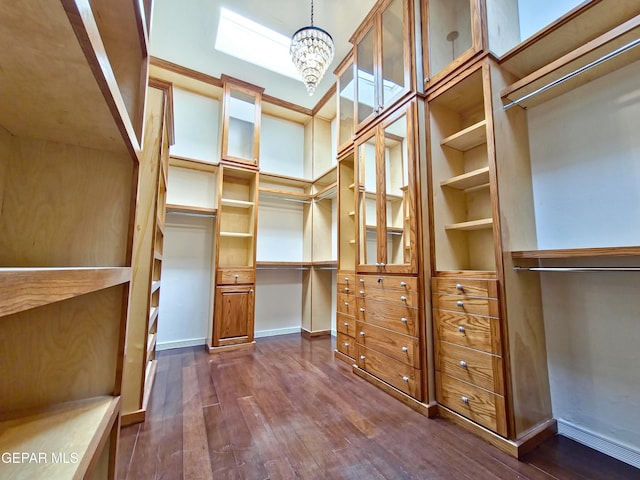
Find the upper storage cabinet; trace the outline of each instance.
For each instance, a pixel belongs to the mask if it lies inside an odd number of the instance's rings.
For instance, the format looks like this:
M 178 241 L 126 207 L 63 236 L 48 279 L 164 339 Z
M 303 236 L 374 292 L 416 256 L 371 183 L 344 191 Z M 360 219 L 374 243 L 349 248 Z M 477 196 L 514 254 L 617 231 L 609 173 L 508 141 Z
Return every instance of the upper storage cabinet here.
M 432 82 L 442 77 L 462 64 L 482 50 L 482 39 L 481 0 L 423 0 L 423 9 L 426 13 L 426 20 L 423 50 L 425 70 L 425 84 Z
M 222 147 L 221 160 L 257 167 L 259 163 L 260 127 L 262 89 L 230 78 L 223 75 L 224 87 L 223 96 Z
M 351 39 L 355 46 L 356 84 L 356 120 L 357 130 L 379 115 L 412 89 L 411 79 L 412 75 L 411 22 L 411 0 L 385 0 L 378 3 Z
M 414 105 L 411 103 L 362 136 L 355 142 L 358 161 L 358 235 L 358 272 L 416 273 L 416 240 L 415 197 L 415 164 L 412 140 Z
M 353 56 L 349 55 L 345 61 L 336 69 L 335 74 L 337 78 L 338 106 L 337 114 L 338 126 L 337 151 L 341 152 L 351 145 L 354 136 L 355 120 L 354 116 L 355 110 L 354 100 L 355 96 L 355 73 L 353 60 Z

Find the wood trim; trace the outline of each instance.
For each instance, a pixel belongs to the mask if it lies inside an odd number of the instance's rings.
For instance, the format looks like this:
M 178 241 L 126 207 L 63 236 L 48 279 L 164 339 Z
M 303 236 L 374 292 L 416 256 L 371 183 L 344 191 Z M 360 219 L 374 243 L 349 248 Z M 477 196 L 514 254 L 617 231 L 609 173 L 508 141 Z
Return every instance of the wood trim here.
M 157 57 L 151 56 L 150 59 L 150 65 L 158 67 L 168 71 L 194 79 L 217 87 L 222 88 L 223 82 L 218 78 L 174 63 Z
M 303 338 L 310 339 L 317 337 L 330 336 L 331 334 L 331 330 L 326 330 L 310 331 L 306 329 L 302 328 L 304 329 L 301 329 L 301 334 Z
M 310 116 L 316 116 L 321 109 L 325 106 L 334 94 L 337 94 L 337 83 L 334 83 L 320 99 L 310 112 Z
M 173 91 L 173 84 L 167 81 L 149 76 L 148 84 L 149 86 L 163 91 L 165 95 L 165 108 L 166 112 L 164 116 L 164 122 L 169 125 L 168 131 L 169 139 L 169 144 L 172 145 L 175 143 L 175 132 Z
M 240 350 L 251 350 L 255 349 L 255 340 L 250 342 L 230 345 L 220 346 L 215 347 L 207 345 L 206 347 L 209 354 L 213 354 L 231 351 Z
M 590 248 L 568 249 L 535 250 L 523 251 L 515 251 L 511 252 L 512 259 L 532 259 L 577 258 L 607 256 L 640 256 L 640 246 L 629 246 L 627 247 L 608 247 Z
M 146 409 L 141 409 L 136 411 L 128 413 L 121 414 L 121 426 L 124 427 L 138 423 L 144 422 L 146 418 Z
M 218 210 L 216 208 L 202 207 L 184 205 L 170 204 L 166 204 L 166 213 L 181 213 L 188 214 L 205 215 L 209 215 L 213 216 L 217 215 Z
M 342 353 L 337 350 L 334 350 L 334 358 L 341 361 L 346 363 L 351 366 L 355 366 L 355 360 L 352 358 Z
M 169 166 L 177 167 L 206 172 L 211 173 L 218 173 L 219 163 L 210 163 L 195 159 L 184 157 L 172 155 L 169 158 Z
M 239 88 L 249 90 L 260 93 L 262 95 L 264 92 L 264 88 L 251 83 L 236 78 L 225 74 L 222 74 L 220 78 L 223 84 L 226 83 L 230 83 Z

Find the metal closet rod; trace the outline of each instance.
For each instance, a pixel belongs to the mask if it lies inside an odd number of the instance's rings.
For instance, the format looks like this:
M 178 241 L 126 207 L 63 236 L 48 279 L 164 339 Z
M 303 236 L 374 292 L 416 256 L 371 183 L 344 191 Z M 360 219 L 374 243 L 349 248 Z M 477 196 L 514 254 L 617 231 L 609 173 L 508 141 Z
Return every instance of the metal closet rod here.
M 264 196 L 262 197 L 267 198 L 278 200 L 299 203 L 304 203 L 309 204 L 313 202 L 310 200 L 294 198 L 295 197 L 289 197 L 276 195 L 265 193 L 260 193 L 260 196 Z
M 518 105 L 523 101 L 527 100 L 556 86 L 570 79 L 615 57 L 639 45 L 640 45 L 640 37 L 619 48 L 609 53 L 604 55 L 598 59 L 575 70 L 533 91 L 526 95 L 503 106 L 503 109 L 506 110 L 514 106 Z
M 513 271 L 526 271 L 549 272 L 570 272 L 574 273 L 587 272 L 640 272 L 640 267 L 526 267 L 514 266 Z
M 216 218 L 218 214 L 208 213 L 202 213 L 178 211 L 167 211 L 166 214 L 169 215 L 177 215 L 190 216 L 197 217 Z

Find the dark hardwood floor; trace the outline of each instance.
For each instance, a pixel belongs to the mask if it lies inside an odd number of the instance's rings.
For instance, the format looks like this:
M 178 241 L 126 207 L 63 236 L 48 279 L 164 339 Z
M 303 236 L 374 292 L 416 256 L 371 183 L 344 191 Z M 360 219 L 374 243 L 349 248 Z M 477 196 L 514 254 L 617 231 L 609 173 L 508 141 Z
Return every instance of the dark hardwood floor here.
M 426 418 L 354 375 L 348 365 L 333 358 L 333 343 L 329 337 L 306 340 L 297 334 L 258 339 L 255 352 L 241 351 L 209 355 L 201 348 L 176 349 L 159 353 L 157 375 L 146 422 L 122 428 L 118 460 L 118 479 L 162 479 L 212 480 L 235 479 L 418 479 L 524 479 L 539 480 L 560 479 L 579 480 L 592 479 L 621 480 L 640 479 L 640 471 L 565 438 L 557 436 L 529 454 L 523 461 L 518 461 L 445 420 Z

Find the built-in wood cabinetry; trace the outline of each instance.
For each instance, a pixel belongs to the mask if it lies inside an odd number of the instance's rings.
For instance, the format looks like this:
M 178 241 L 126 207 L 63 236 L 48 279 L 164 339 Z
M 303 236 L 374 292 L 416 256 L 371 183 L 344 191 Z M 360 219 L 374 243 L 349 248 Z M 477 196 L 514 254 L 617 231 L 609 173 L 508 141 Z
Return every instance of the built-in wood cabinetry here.
M 375 119 L 406 94 L 413 90 L 413 15 L 413 0 L 380 0 L 354 34 L 350 40 L 354 45 L 355 78 L 355 112 L 356 132 Z
M 37 455 L 37 461 L 0 462 L 0 478 L 115 478 L 121 407 L 121 386 L 130 281 L 135 191 L 142 130 L 147 67 L 148 11 L 133 2 L 90 2 L 78 0 L 57 2 L 4 2 L 0 8 L 0 41 L 2 45 L 2 88 L 0 92 L 0 324 L 0 452 Z
M 244 346 L 253 344 L 255 271 L 258 195 L 258 172 L 254 170 L 239 168 L 222 164 L 218 170 L 218 212 L 216 226 L 216 280 L 212 337 L 209 347 L 211 352 L 219 348 Z
M 144 421 L 156 369 L 156 348 L 164 236 L 165 210 L 169 152 L 173 129 L 172 118 L 172 85 L 151 79 L 147 95 L 145 128 L 142 153 L 138 173 L 138 187 L 132 261 L 133 266 L 127 330 L 127 349 L 123 377 L 123 392 L 122 425 Z

